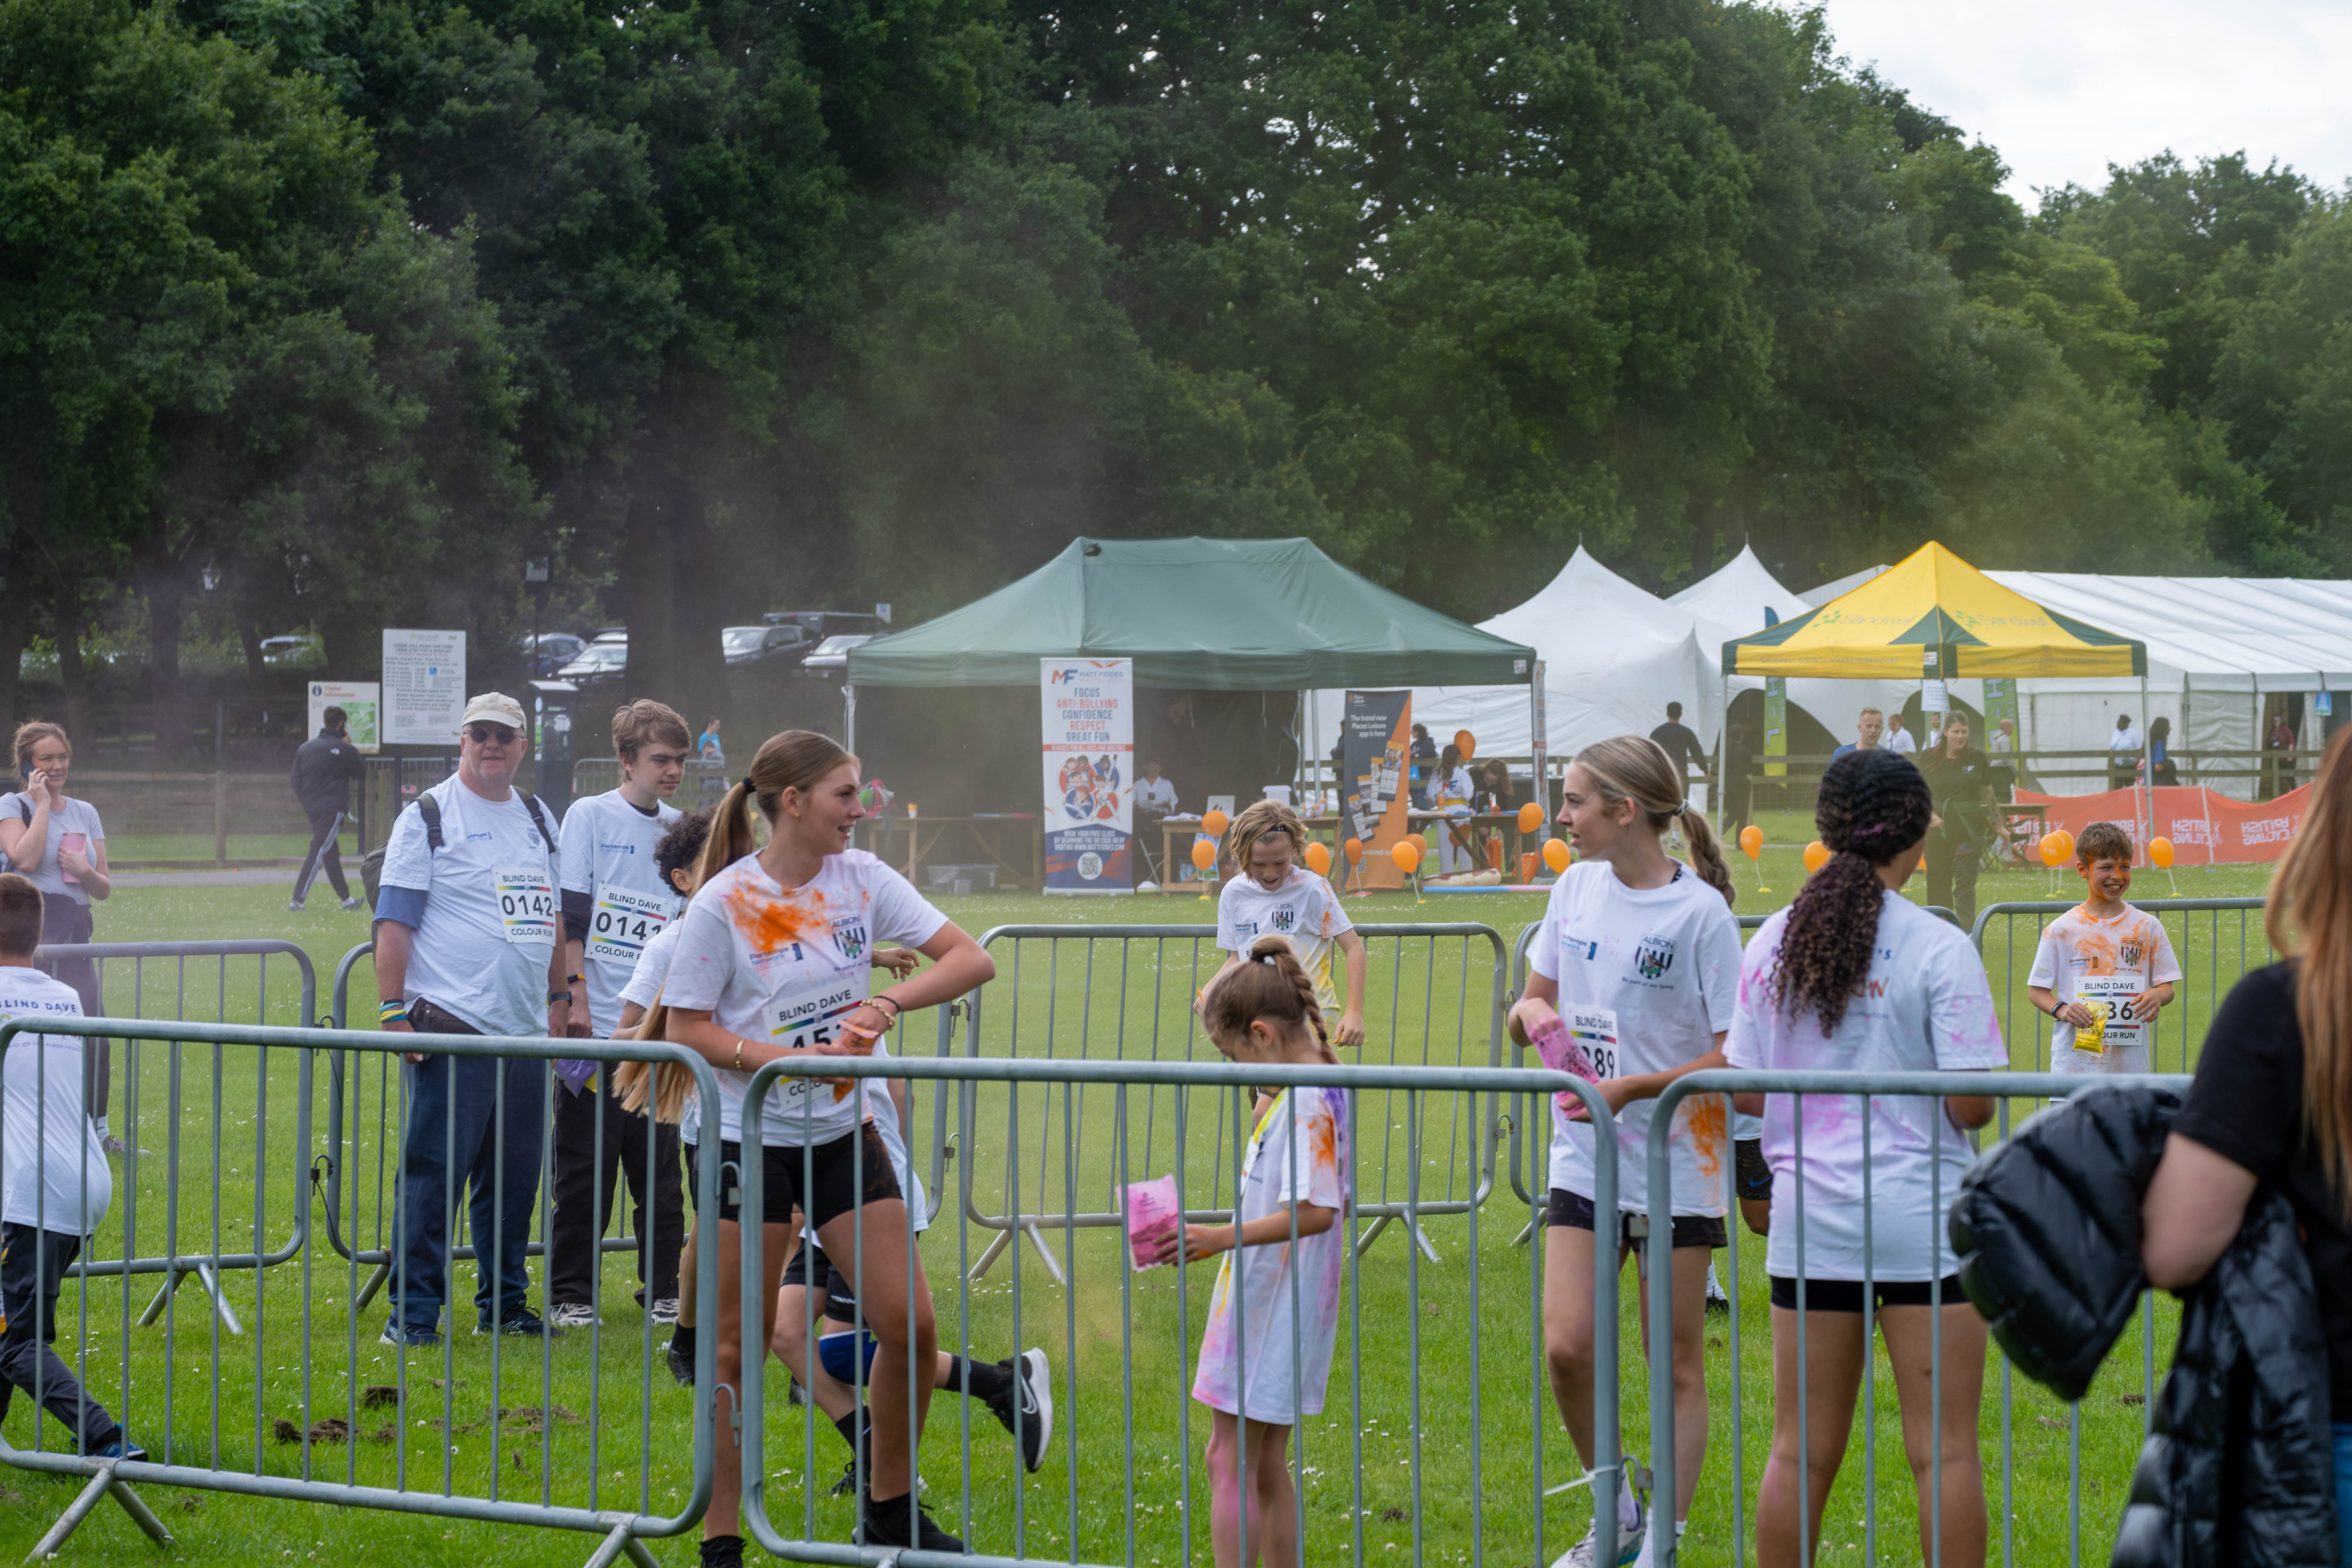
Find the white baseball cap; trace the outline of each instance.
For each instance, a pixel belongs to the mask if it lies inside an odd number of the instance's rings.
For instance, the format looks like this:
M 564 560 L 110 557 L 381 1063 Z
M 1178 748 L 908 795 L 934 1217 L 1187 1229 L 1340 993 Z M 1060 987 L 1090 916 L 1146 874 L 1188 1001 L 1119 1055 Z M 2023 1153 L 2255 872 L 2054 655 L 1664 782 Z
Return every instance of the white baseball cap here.
M 503 693 L 492 691 L 475 696 L 470 699 L 460 721 L 460 731 L 477 721 L 500 724 L 520 732 L 525 728 L 525 717 L 520 705 L 512 698 Z

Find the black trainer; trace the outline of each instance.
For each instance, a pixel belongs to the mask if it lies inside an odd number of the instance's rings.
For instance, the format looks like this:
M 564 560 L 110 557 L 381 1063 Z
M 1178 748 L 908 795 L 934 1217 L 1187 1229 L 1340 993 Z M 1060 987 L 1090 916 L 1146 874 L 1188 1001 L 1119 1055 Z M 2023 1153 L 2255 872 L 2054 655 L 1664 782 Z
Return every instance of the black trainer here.
M 704 1538 L 699 1543 L 699 1568 L 742 1568 L 743 1553 L 743 1538 L 737 1534 Z
M 478 1315 L 475 1332 L 478 1335 L 498 1334 L 518 1337 L 561 1337 L 561 1331 L 552 1329 L 540 1317 L 526 1308 L 517 1307 L 494 1324 L 487 1314 Z
M 989 1408 L 1007 1431 L 1015 1436 L 1025 1468 L 1032 1474 L 1038 1469 L 1048 1449 L 1053 1424 L 1050 1369 L 1045 1351 L 1034 1347 L 1020 1356 L 998 1363 L 1010 1374 L 1005 1391 L 987 1402 Z
M 379 1337 L 382 1343 L 403 1348 L 432 1348 L 441 1345 L 442 1336 L 436 1330 L 429 1328 L 413 1328 L 394 1321 L 389 1321 Z
M 864 1500 L 856 1543 L 868 1546 L 914 1548 L 928 1552 L 961 1554 L 968 1552 L 964 1542 L 940 1530 L 922 1508 L 915 1504 L 912 1493 L 888 1500 L 875 1500 L 869 1493 Z
M 680 1386 L 690 1389 L 695 1385 L 696 1376 L 695 1356 L 691 1351 L 683 1350 L 674 1339 L 666 1348 L 665 1355 L 667 1367 L 676 1383 Z

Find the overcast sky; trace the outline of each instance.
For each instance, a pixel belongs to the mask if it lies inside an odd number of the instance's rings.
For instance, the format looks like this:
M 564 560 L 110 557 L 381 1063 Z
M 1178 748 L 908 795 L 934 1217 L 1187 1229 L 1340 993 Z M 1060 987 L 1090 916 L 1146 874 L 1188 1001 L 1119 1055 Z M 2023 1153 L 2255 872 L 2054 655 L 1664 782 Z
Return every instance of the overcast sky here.
M 2008 190 L 2031 209 L 2037 186 L 2103 184 L 2108 163 L 2132 163 L 2169 148 L 2186 159 L 2243 149 L 2257 167 L 2274 157 L 2325 185 L 2341 186 L 2352 169 L 2352 5 L 2333 0 L 1826 0 L 1838 50 L 1858 66 L 1870 63 L 1918 102 L 1998 148 L 2013 173 Z

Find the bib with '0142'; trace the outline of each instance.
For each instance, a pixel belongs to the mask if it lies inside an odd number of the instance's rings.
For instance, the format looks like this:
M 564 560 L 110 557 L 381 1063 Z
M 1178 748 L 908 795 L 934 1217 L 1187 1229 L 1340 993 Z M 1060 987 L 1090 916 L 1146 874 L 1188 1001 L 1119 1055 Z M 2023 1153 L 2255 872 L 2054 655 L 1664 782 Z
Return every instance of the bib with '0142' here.
M 493 872 L 500 921 L 508 942 L 514 945 L 553 946 L 558 936 L 559 905 L 552 874 L 543 868 L 499 868 Z
M 606 886 L 599 886 L 592 912 L 586 952 L 587 958 L 635 965 L 646 944 L 667 925 L 674 901 L 662 897 Z

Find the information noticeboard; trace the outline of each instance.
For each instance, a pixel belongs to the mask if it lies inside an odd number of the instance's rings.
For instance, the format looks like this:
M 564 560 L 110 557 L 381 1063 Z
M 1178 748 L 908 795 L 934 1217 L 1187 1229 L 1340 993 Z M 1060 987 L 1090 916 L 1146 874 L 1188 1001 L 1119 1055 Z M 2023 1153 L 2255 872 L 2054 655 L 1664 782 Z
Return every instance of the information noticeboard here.
M 305 738 L 317 735 L 324 726 L 324 711 L 331 707 L 341 708 L 345 715 L 349 742 L 361 752 L 373 754 L 381 748 L 379 683 L 313 681 L 308 684 L 309 721 Z
M 383 668 L 380 742 L 387 744 L 454 747 L 466 703 L 466 637 L 464 630 L 385 629 L 383 634 Z

